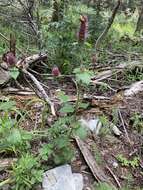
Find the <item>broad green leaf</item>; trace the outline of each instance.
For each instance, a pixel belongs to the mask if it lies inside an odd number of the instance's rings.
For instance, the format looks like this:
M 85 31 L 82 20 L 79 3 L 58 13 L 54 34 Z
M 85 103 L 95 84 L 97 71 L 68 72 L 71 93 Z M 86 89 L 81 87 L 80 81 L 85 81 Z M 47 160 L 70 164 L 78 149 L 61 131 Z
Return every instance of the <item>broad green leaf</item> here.
M 7 138 L 7 142 L 12 145 L 14 145 L 18 144 L 22 142 L 22 137 L 20 131 L 17 129 L 13 128 L 10 132 L 9 136 Z
M 72 105 L 68 104 L 64 105 L 60 110 L 61 113 L 73 113 L 74 111 L 74 107 Z
M 19 70 L 15 67 L 13 68 L 11 68 L 9 72 L 10 72 L 10 76 L 14 79 L 16 80 L 19 75 Z
M 115 188 L 111 186 L 106 183 L 99 183 L 95 186 L 95 190 L 115 190 Z
M 13 107 L 14 109 L 16 105 L 15 101 L 7 101 L 9 102 L 4 102 L 0 103 L 0 110 L 3 111 L 8 111 L 13 109 Z
M 92 72 L 84 68 L 76 68 L 75 70 L 74 68 L 74 72 L 76 75 L 76 80 L 79 82 L 81 82 L 88 85 L 91 81 L 91 78 L 93 74 Z
M 69 96 L 64 94 L 66 93 L 62 91 L 61 90 L 58 94 L 58 97 L 62 103 L 64 103 L 68 101 L 69 100 Z
M 86 130 L 87 129 L 81 126 L 79 126 L 76 130 L 75 128 L 74 135 L 75 135 L 81 138 L 81 139 L 85 139 L 87 137 L 88 131 Z
M 89 103 L 84 103 L 80 102 L 78 106 L 80 107 L 78 108 L 81 108 L 86 109 L 89 105 Z
M 91 75 L 87 72 L 82 72 L 84 73 L 80 73 L 76 74 L 76 76 L 77 80 L 83 82 L 81 83 L 89 84 L 91 81 Z

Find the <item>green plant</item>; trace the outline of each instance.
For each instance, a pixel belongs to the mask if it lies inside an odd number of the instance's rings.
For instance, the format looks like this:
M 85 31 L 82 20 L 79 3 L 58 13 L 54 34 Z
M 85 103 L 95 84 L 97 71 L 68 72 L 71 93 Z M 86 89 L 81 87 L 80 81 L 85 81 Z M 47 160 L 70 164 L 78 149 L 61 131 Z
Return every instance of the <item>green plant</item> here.
M 106 183 L 98 183 L 94 186 L 93 190 L 115 190 L 115 188 Z
M 140 158 L 139 157 L 135 157 L 131 160 L 130 160 L 126 158 L 121 154 L 120 154 L 116 157 L 117 159 L 121 164 L 123 166 L 127 166 L 127 167 L 131 166 L 131 167 L 135 168 L 139 166 Z
M 106 136 L 106 135 L 111 133 L 110 127 L 110 123 L 108 119 L 105 115 L 101 116 L 100 115 L 99 119 L 102 124 L 103 128 L 102 126 L 99 132 L 99 135 L 102 137 Z
M 42 146 L 39 151 L 40 153 L 40 157 L 44 160 L 52 160 L 55 164 L 59 164 L 68 163 L 73 158 L 74 154 L 74 148 L 72 144 L 71 143 L 71 138 L 73 138 L 73 136 L 77 135 L 82 138 L 85 138 L 87 133 L 85 129 L 84 129 L 75 121 L 73 116 L 66 116 L 68 117 L 60 118 L 51 126 L 51 128 L 47 130 L 48 138 L 48 143 L 42 145 Z
M 13 183 L 14 185 L 15 190 L 32 190 L 35 185 L 39 184 L 42 180 L 43 170 L 39 169 L 40 168 L 40 164 L 39 160 L 32 155 L 28 153 L 23 155 L 22 155 L 20 159 L 18 160 L 16 164 L 13 165 L 11 174 L 14 181 Z
M 142 134 L 143 132 L 143 120 L 142 116 L 138 113 L 134 113 L 132 117 L 131 118 L 131 122 L 133 122 L 133 126 L 138 132 Z
M 99 165 L 103 164 L 104 160 L 103 162 L 102 156 L 96 145 L 94 144 L 92 148 L 93 153 L 96 161 Z
M 9 72 L 10 76 L 14 79 L 16 80 L 20 73 L 18 68 L 14 67 L 10 69 Z
M 30 149 L 30 143 L 29 143 L 32 138 L 32 133 L 26 131 L 19 128 L 18 129 L 18 124 L 17 117 L 19 114 L 22 118 L 23 117 L 21 113 L 16 107 L 16 105 L 14 101 L 9 101 L 5 102 L 2 102 L 0 105 L 1 114 L 0 115 L 0 152 L 7 152 L 11 151 L 15 153 L 16 154 L 22 151 L 26 151 L 29 147 Z

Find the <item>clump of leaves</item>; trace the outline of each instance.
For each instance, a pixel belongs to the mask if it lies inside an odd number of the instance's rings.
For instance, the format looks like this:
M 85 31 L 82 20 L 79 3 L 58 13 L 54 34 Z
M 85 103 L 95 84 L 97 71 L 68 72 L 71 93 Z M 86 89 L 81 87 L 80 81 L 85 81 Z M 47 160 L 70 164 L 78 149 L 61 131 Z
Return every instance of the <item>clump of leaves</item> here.
M 115 190 L 115 188 L 111 186 L 106 183 L 99 183 L 97 184 L 96 184 L 93 190 Z
M 131 122 L 133 122 L 133 126 L 139 133 L 143 133 L 143 118 L 139 113 L 135 113 L 131 118 Z
M 140 158 L 136 156 L 137 157 L 135 157 L 131 160 L 130 160 L 126 158 L 121 154 L 120 154 L 116 157 L 117 159 L 121 164 L 123 166 L 129 167 L 130 166 L 134 168 L 138 167 L 139 166 Z
M 50 160 L 54 161 L 55 164 L 62 164 L 70 162 L 74 155 L 74 148 L 72 144 L 71 143 L 71 139 L 76 135 L 77 135 L 82 138 L 85 138 L 87 133 L 86 130 L 79 125 L 78 124 L 73 116 L 68 116 L 64 118 L 59 118 L 49 130 L 48 128 L 48 143 L 42 145 L 41 149 L 39 150 L 40 154 L 40 156 L 44 161 Z
M 17 110 L 16 105 L 14 101 L 8 101 L 6 102 L 2 102 L 0 105 L 1 114 L 0 117 L 0 152 L 7 152 L 11 151 L 15 153 L 21 152 L 22 151 L 26 151 L 29 147 L 30 149 L 30 145 L 29 141 L 32 139 L 32 135 L 31 133 L 21 129 L 17 128 L 18 124 L 17 119 L 17 115 L 22 115 L 18 109 Z
M 30 144 L 30 140 L 31 141 L 33 136 L 32 135 L 31 133 L 21 129 L 15 128 L 3 128 L 3 129 L 1 128 L 0 134 L 1 138 L 0 143 L 0 152 L 7 152 L 11 151 L 15 153 L 16 154 L 21 152 L 26 151 L 31 148 Z
M 110 127 L 110 123 L 108 119 L 105 115 L 101 116 L 100 115 L 99 119 L 102 124 L 103 127 L 101 127 L 99 135 L 101 136 L 99 137 L 103 137 L 106 136 L 106 135 L 111 133 Z
M 75 72 L 77 82 L 80 82 L 78 83 L 82 82 L 84 84 L 88 85 L 91 81 L 92 75 L 93 77 L 93 72 L 89 71 L 89 70 L 82 67 L 74 69 L 74 74 Z
M 32 155 L 28 153 L 23 155 L 22 156 L 13 166 L 12 169 L 12 177 L 14 181 L 14 186 L 15 190 L 20 190 L 18 189 L 25 190 L 32 190 L 36 184 L 39 184 L 42 180 L 43 170 L 40 170 L 40 163 L 37 158 L 36 158 Z
M 58 98 L 60 99 L 62 106 L 62 107 L 59 111 L 62 113 L 68 114 L 69 113 L 73 113 L 75 109 L 74 110 L 74 106 L 69 102 L 69 96 L 64 93 L 66 92 L 60 91 L 58 94 Z

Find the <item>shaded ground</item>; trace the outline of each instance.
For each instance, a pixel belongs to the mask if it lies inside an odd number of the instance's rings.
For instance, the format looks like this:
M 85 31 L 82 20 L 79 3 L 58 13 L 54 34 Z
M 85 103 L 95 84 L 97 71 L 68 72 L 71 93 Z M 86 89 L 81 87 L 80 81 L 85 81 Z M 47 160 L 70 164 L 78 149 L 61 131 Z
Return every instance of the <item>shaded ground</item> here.
M 114 174 L 116 176 L 122 187 L 126 186 L 130 189 L 139 189 L 139 187 L 143 188 L 143 138 L 142 133 L 143 127 L 140 132 L 138 126 L 134 127 L 131 118 L 136 112 L 143 116 L 142 112 L 143 108 L 143 93 L 138 94 L 134 97 L 126 98 L 123 95 L 123 90 L 119 90 L 119 87 L 124 85 L 123 81 L 117 80 L 116 83 L 107 81 L 112 87 L 118 91 L 114 92 L 109 89 L 103 89 L 99 86 L 92 86 L 83 91 L 87 96 L 100 95 L 110 98 L 109 100 L 99 100 L 92 98 L 84 101 L 91 103 L 88 109 L 79 111 L 78 117 L 83 116 L 86 118 L 93 118 L 96 116 L 102 116 L 106 117 L 110 121 L 115 122 L 114 120 L 116 119 L 116 124 L 122 132 L 122 136 L 118 137 L 111 133 L 105 131 L 100 135 L 96 137 L 91 135 L 85 140 L 88 148 L 93 154 L 97 162 L 105 172 L 112 182 L 117 186 L 115 180 L 109 171 L 108 166 Z M 22 110 L 27 109 L 29 113 L 21 127 L 23 127 L 28 130 L 36 129 L 40 126 L 41 128 L 42 119 L 41 112 L 43 108 L 42 103 L 35 103 L 33 100 L 37 97 L 33 96 L 22 96 L 14 95 L 10 97 L 17 102 L 17 106 Z M 84 190 L 90 190 L 92 185 L 95 180 L 92 174 L 84 160 L 83 157 L 74 141 L 73 143 L 76 152 L 76 156 L 72 162 L 72 167 L 75 172 L 79 172 L 83 174 L 85 186 Z M 75 84 L 69 79 L 60 79 L 55 81 L 50 79 L 46 84 L 49 88 L 47 91 L 48 94 L 55 99 L 57 90 L 60 89 L 64 91 L 71 97 L 75 96 L 76 94 Z M 134 167 L 129 164 L 127 167 L 125 162 L 129 160 L 133 160 L 136 156 L 140 159 L 138 165 Z M 48 115 L 45 125 L 47 128 L 55 119 Z M 36 151 L 40 143 L 33 142 L 33 151 Z M 116 158 L 120 155 L 122 155 L 122 157 L 126 158 L 126 161 L 120 161 Z M 1 172 L 0 177 L 2 180 L 8 174 Z M 116 117 L 115 115 L 118 110 L 121 112 L 121 118 L 117 113 Z M 57 111 L 60 107 L 60 104 L 57 102 Z M 31 102 L 29 105 L 29 100 Z

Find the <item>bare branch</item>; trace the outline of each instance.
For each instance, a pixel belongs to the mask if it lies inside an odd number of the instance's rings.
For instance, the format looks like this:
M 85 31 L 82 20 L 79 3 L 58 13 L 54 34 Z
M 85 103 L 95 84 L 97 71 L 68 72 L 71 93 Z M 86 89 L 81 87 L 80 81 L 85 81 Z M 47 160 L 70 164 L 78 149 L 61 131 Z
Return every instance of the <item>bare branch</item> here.
M 108 23 L 106 27 L 102 33 L 98 38 L 95 45 L 95 50 L 97 51 L 98 50 L 102 40 L 104 39 L 112 25 L 114 21 L 116 15 L 121 3 L 121 0 L 118 0 L 117 4 L 114 8 L 111 16 L 109 19 Z

